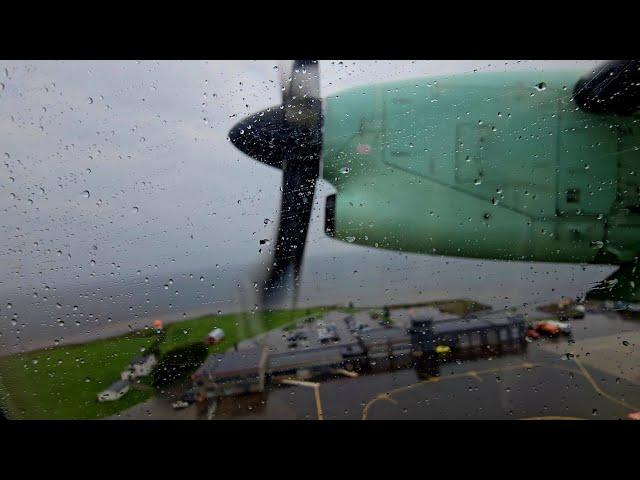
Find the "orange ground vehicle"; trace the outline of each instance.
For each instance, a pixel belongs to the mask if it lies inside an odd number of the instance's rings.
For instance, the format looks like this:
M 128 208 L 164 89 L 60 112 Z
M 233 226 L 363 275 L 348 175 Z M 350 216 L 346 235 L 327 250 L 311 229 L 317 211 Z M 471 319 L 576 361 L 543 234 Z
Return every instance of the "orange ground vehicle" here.
M 536 339 L 540 337 L 540 334 L 533 328 L 527 329 L 526 336 L 531 338 L 533 339 Z
M 560 328 L 556 325 L 550 323 L 544 322 L 540 322 L 535 325 L 535 329 L 538 333 L 551 336 L 556 335 L 560 333 Z

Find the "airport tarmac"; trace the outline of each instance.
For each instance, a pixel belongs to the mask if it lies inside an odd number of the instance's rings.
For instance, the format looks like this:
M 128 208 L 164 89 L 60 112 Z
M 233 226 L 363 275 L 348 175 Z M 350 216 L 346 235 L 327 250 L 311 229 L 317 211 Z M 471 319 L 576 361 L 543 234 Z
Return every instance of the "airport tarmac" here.
M 640 394 L 639 383 L 615 376 L 582 362 L 580 354 L 572 358 L 562 357 L 549 353 L 545 347 L 533 347 L 523 355 L 466 362 L 444 366 L 439 377 L 425 380 L 419 379 L 414 370 L 407 370 L 363 376 L 354 379 L 342 378 L 308 385 L 280 387 L 273 388 L 263 409 L 231 415 L 218 415 L 217 419 L 312 419 L 335 420 L 417 419 L 625 419 L 628 414 L 640 410 Z
M 571 321 L 574 333 L 571 338 L 540 339 L 529 343 L 525 352 L 520 354 L 443 364 L 438 378 L 421 379 L 413 369 L 362 375 L 356 378 L 337 377 L 320 381 L 293 382 L 288 385 L 272 385 L 267 392 L 266 400 L 246 407 L 239 401 L 235 408 L 219 411 L 211 418 L 216 420 L 235 419 L 268 420 L 277 419 L 364 420 L 389 419 L 625 419 L 629 413 L 640 411 L 640 353 L 637 349 L 640 338 L 640 321 L 623 318 L 614 313 L 588 313 L 584 319 Z M 193 406 L 178 412 L 169 409 L 170 398 L 157 397 L 122 414 L 117 418 L 200 419 Z M 269 334 L 282 339 L 283 331 Z

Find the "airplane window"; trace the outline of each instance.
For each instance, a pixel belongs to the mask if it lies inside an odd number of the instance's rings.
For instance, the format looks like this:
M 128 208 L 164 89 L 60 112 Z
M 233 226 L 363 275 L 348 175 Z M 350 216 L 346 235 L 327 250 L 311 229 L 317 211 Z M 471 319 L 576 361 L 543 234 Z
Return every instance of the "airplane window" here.
M 0 207 L 2 211 L 0 287 L 0 410 L 8 419 L 214 420 L 303 419 L 319 420 L 592 418 L 629 420 L 640 417 L 640 267 L 640 117 L 638 60 L 524 61 L 357 61 L 353 60 L 221 61 L 13 61 L 0 61 Z

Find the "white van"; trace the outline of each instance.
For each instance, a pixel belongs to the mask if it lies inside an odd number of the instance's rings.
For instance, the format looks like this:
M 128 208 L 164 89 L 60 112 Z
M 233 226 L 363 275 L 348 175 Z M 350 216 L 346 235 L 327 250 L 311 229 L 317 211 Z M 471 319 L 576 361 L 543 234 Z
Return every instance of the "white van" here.
M 317 329 L 319 341 L 322 343 L 325 343 L 331 340 L 331 334 L 329 330 L 328 330 L 326 326 L 322 325 L 323 326 L 318 327 L 318 331 Z
M 321 343 L 326 343 L 330 341 L 338 341 L 339 337 L 337 332 L 337 328 L 335 324 L 332 324 L 327 326 L 321 325 L 318 329 L 318 337 Z
M 207 337 L 207 343 L 210 345 L 215 344 L 220 342 L 225 339 L 225 335 L 224 331 L 220 328 L 216 328 L 210 332 Z

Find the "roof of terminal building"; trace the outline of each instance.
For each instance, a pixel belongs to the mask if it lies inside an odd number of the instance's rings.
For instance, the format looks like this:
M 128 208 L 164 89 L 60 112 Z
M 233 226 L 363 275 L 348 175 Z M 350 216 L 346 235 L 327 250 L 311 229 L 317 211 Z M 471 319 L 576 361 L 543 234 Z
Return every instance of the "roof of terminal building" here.
M 502 312 L 496 312 L 494 313 L 471 317 L 448 320 L 433 323 L 433 329 L 435 334 L 441 334 L 465 331 L 473 331 L 491 328 L 492 327 L 502 327 L 522 323 L 524 322 L 524 317 L 520 315 L 516 316 L 512 316 L 506 315 Z
M 410 337 L 406 330 L 406 329 L 396 327 L 388 328 L 383 327 L 366 330 L 360 333 L 360 337 L 364 344 L 368 346 L 375 344 L 386 343 L 390 342 L 395 343 L 410 342 Z
M 268 354 L 266 346 L 261 348 L 234 351 L 230 351 L 223 354 L 213 355 L 209 356 L 193 375 L 195 377 L 221 378 L 238 375 L 257 373 L 260 369 L 265 367 L 267 362 Z
M 395 309 L 391 310 L 391 318 L 398 321 L 401 320 L 415 320 L 413 319 L 426 320 L 431 319 L 435 322 L 438 321 L 461 318 L 452 314 L 444 313 L 437 309 L 432 307 L 415 307 L 411 308 Z
M 343 352 L 348 353 L 347 348 L 351 347 L 353 351 L 362 351 L 356 344 L 353 345 L 339 345 L 327 347 L 274 354 L 270 356 L 269 370 L 285 370 L 309 367 L 309 366 L 316 367 L 337 365 L 344 361 Z

